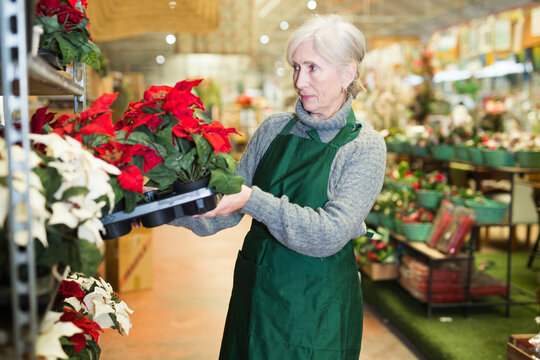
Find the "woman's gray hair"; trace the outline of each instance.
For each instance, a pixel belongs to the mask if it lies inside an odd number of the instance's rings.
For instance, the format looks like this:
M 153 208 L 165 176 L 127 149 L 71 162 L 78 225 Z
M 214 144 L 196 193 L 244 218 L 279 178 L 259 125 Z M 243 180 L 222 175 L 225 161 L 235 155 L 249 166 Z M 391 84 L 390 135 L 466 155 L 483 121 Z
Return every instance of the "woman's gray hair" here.
M 340 72 L 343 69 L 349 64 L 354 63 L 357 67 L 357 71 L 354 79 L 347 89 L 347 95 L 354 98 L 363 88 L 359 78 L 359 71 L 366 49 L 365 38 L 361 31 L 354 25 L 338 15 L 315 15 L 295 31 L 288 43 L 287 48 L 286 57 L 288 62 L 292 67 L 293 63 L 292 58 L 293 54 L 300 45 L 308 41 L 313 41 L 314 50 L 326 60 L 337 67 Z

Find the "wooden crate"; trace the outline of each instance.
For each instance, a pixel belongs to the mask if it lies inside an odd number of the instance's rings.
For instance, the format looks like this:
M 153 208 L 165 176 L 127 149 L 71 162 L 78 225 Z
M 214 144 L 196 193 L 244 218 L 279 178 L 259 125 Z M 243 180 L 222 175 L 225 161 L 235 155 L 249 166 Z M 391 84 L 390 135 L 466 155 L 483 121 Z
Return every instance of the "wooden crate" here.
M 152 242 L 152 229 L 142 228 L 138 229 L 133 229 L 128 235 L 118 238 L 105 241 L 106 251 L 105 255 L 106 263 L 105 269 L 106 273 L 106 279 L 111 285 L 115 291 L 120 292 L 143 290 L 152 288 L 153 284 L 153 265 Z
M 518 345 L 519 341 L 526 340 L 535 336 L 535 334 L 511 334 L 509 340 L 507 343 L 507 360 L 528 360 L 537 359 L 532 352 L 528 351 L 524 348 Z
M 392 264 L 369 263 L 361 265 L 361 271 L 367 275 L 370 278 L 375 281 L 384 280 L 394 280 L 398 278 L 398 263 Z

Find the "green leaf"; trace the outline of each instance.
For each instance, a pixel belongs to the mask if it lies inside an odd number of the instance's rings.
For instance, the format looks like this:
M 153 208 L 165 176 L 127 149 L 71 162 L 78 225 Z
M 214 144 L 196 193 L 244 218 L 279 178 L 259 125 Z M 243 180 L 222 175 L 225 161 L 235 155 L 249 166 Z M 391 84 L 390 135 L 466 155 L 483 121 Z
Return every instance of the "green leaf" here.
M 172 141 L 173 137 L 172 132 L 172 126 L 168 126 L 160 131 L 156 134 L 156 138 L 159 144 L 165 148 L 167 153 L 169 156 L 173 155 L 177 155 L 178 153 L 174 146 Z
M 124 191 L 124 196 L 125 206 L 124 211 L 127 213 L 133 212 L 140 198 L 140 194 L 136 192 L 125 190 Z
M 167 168 L 164 163 L 159 163 L 161 164 L 156 165 L 153 169 L 145 173 L 148 178 L 153 181 L 154 184 L 158 184 L 158 189 L 164 189 L 170 186 L 177 178 L 177 176 L 175 172 Z
M 197 159 L 198 163 L 202 166 L 204 166 L 208 163 L 210 156 L 214 150 L 211 144 L 201 135 L 195 134 L 191 134 L 196 146 L 198 158 Z
M 44 33 L 51 33 L 55 32 L 59 30 L 61 26 L 58 22 L 57 17 L 55 14 L 54 16 L 48 17 L 49 16 L 36 17 L 36 23 L 39 25 L 43 25 L 44 31 Z
M 147 146 L 150 146 L 154 142 L 152 138 L 147 134 L 145 132 L 139 131 L 133 131 L 129 136 L 128 140 L 128 144 L 139 144 Z
M 90 51 L 85 53 L 80 56 L 80 61 L 87 64 L 98 71 L 100 70 L 101 66 L 99 59 L 100 53 L 99 53 L 95 51 Z
M 180 168 L 185 170 L 188 171 L 193 167 L 195 161 L 195 157 L 197 153 L 197 152 L 196 148 L 193 148 L 190 150 L 184 155 L 180 158 L 179 165 Z
M 62 195 L 61 201 L 65 201 L 72 197 L 87 194 L 89 191 L 89 189 L 85 187 L 72 187 L 65 190 Z
M 175 172 L 175 173 L 179 171 L 180 171 L 180 164 L 178 160 L 173 156 L 168 156 L 170 157 L 167 157 L 164 163 L 167 168 Z
M 211 176 L 209 184 L 209 188 L 214 188 L 216 192 L 224 194 L 232 194 L 237 193 L 241 191 L 241 187 L 245 180 L 241 177 L 235 175 L 230 171 L 222 169 L 211 170 Z
M 69 42 L 65 40 L 62 36 L 58 35 L 54 37 L 59 46 L 62 56 L 62 64 L 65 65 L 69 64 L 77 57 L 78 53 L 77 49 Z
M 51 203 L 55 202 L 54 195 L 60 187 L 62 181 L 62 177 L 55 168 L 47 166 L 45 167 L 35 168 L 34 171 L 40 178 L 44 189 L 45 189 L 45 195 L 47 202 Z
M 75 242 L 78 252 L 79 268 L 77 269 L 73 266 L 71 266 L 74 272 L 81 272 L 88 277 L 94 275 L 98 267 L 103 260 L 103 256 L 102 256 L 100 251 L 95 244 L 89 242 L 89 241 L 81 239 L 76 239 Z

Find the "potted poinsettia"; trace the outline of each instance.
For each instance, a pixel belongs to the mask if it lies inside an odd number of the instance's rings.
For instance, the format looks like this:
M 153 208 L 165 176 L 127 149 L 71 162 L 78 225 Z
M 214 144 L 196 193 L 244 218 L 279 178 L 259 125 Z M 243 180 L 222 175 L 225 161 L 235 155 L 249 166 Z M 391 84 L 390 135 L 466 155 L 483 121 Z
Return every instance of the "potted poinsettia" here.
M 65 114 L 55 118 L 55 113 L 47 113 L 48 107 L 38 109 L 31 120 L 31 132 L 36 133 L 54 133 L 64 137 L 70 137 L 79 141 L 84 148 L 89 151 L 96 157 L 118 168 L 120 172 L 110 177 L 109 182 L 115 195 L 113 203 L 106 203 L 102 213 L 106 215 L 110 210 L 132 212 L 138 203 L 145 200 L 143 193 L 143 185 L 144 181 L 143 172 L 149 170 L 163 159 L 156 155 L 154 150 L 139 144 L 127 144 L 116 138 L 110 107 L 116 98 L 117 94 L 104 94 L 97 99 L 89 109 L 72 115 Z M 130 220 L 106 225 L 106 238 L 122 236 L 131 230 Z
M 407 212 L 402 215 L 401 219 L 403 223 L 403 229 L 406 237 L 408 241 L 422 242 L 426 240 L 428 235 L 431 230 L 435 214 L 431 210 L 421 207 L 407 208 Z
M 87 4 L 87 0 L 80 0 L 81 6 L 77 6 L 78 0 L 39 0 L 35 6 L 36 24 L 43 26 L 43 32 L 40 38 L 39 49 L 39 53 L 54 66 L 61 69 L 75 60 L 85 63 L 99 71 L 101 67 L 100 62 L 101 52 L 98 46 L 92 42 L 91 36 L 89 30 L 89 20 L 86 14 Z M 58 60 L 51 58 L 48 52 L 58 56 Z
M 438 171 L 434 171 L 420 176 L 418 182 L 413 185 L 413 186 L 417 193 L 420 204 L 427 208 L 437 208 L 441 200 L 448 188 L 448 181 L 446 175 Z
M 40 358 L 53 359 L 100 359 L 101 351 L 98 343 L 101 332 L 108 328 L 114 329 L 120 334 L 129 334 L 131 326 L 130 314 L 134 312 L 113 292 L 112 286 L 100 278 L 86 277 L 82 274 L 74 273 L 60 283 L 52 308 L 45 316 L 36 345 L 36 353 Z
M 199 97 L 192 92 L 193 88 L 200 84 L 202 80 L 185 80 L 179 82 L 174 86 L 152 86 L 145 91 L 143 99 L 130 104 L 122 116 L 115 124 L 117 137 L 125 144 L 146 146 L 154 151 L 161 161 L 143 175 L 149 180 L 144 186 L 156 188 L 149 195 L 156 199 L 182 193 L 193 191 L 201 187 L 208 187 L 220 194 L 230 194 L 239 192 L 244 179 L 234 174 L 236 162 L 228 153 L 232 148 L 229 138 L 231 134 L 238 134 L 234 128 L 226 128 L 220 122 L 200 119 L 197 115 L 196 110 L 204 111 L 204 107 Z

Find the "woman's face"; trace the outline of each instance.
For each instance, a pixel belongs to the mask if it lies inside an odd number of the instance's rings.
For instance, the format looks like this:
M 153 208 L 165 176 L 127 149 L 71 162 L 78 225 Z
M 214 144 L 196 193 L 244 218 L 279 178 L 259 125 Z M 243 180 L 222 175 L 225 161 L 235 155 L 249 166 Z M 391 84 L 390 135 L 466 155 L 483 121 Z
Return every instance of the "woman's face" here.
M 344 81 L 341 75 L 333 64 L 329 63 L 314 50 L 312 41 L 308 41 L 300 45 L 295 51 L 292 56 L 293 66 L 293 80 L 295 89 L 299 96 L 305 110 L 309 112 L 314 119 L 319 120 L 326 120 L 339 110 L 346 99 L 346 94 L 342 90 L 344 85 Z

